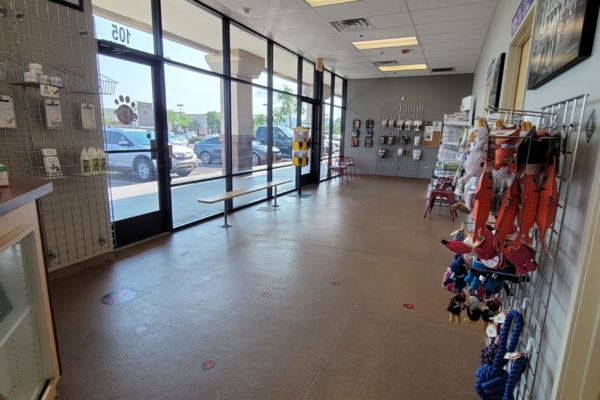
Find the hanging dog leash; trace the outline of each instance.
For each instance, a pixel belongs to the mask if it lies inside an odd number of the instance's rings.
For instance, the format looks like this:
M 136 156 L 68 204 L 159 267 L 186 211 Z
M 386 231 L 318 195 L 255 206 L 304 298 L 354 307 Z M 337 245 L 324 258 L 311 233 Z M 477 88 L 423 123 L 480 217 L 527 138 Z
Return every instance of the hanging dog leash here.
M 526 357 L 522 356 L 515 361 L 512 366 L 510 372 L 504 371 L 504 367 L 508 360 L 505 359 L 505 354 L 514 352 L 517 346 L 523 326 L 523 317 L 517 310 L 511 310 L 507 314 L 500 333 L 500 341 L 493 365 L 484 364 L 476 370 L 476 380 L 475 387 L 478 394 L 483 400 L 513 400 L 513 391 L 521 375 L 527 367 L 528 361 Z M 513 319 L 514 321 L 514 328 L 507 346 L 508 336 Z

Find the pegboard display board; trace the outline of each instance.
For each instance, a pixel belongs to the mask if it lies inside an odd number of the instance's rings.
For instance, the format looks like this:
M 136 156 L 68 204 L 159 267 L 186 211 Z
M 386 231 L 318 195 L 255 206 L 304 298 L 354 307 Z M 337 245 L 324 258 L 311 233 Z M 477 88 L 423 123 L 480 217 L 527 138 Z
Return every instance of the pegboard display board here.
M 47 1 L 25 0 L 12 0 L 2 3 L 7 9 L 7 16 L 0 19 L 0 95 L 13 98 L 17 128 L 0 128 L 0 163 L 9 166 L 11 179 L 48 179 L 42 166 L 41 148 L 56 148 L 63 172 L 63 176 L 51 180 L 55 191 L 42 199 L 42 215 L 50 268 L 55 269 L 95 256 L 112 249 L 112 227 L 109 220 L 108 205 L 108 183 L 106 175 L 80 176 L 78 153 L 85 147 L 102 148 L 100 86 L 105 86 L 104 79 L 99 83 L 90 3 L 85 1 L 86 13 Z M 46 75 L 61 77 L 62 83 L 58 97 L 61 107 L 62 128 L 47 129 L 44 101 L 48 98 L 42 95 L 39 86 L 23 84 L 23 72 L 27 70 L 29 63 L 41 64 Z M 82 130 L 80 119 L 80 107 L 82 103 L 94 104 L 98 127 L 94 130 Z
M 517 351 L 527 353 L 529 360 L 529 366 L 521 376 L 514 392 L 514 399 L 530 399 L 535 397 L 536 385 L 542 373 L 540 362 L 544 351 L 550 351 L 549 345 L 545 343 L 545 334 L 549 309 L 549 305 L 556 273 L 562 237 L 566 230 L 565 219 L 570 187 L 577 155 L 577 151 L 583 128 L 583 121 L 588 95 L 582 95 L 542 108 L 541 112 L 521 111 L 510 111 L 509 115 L 502 116 L 506 120 L 525 118 L 531 120 L 539 127 L 557 136 L 547 138 L 560 147 L 560 157 L 556 177 L 558 196 L 558 206 L 555 220 L 546 237 L 546 246 L 534 239 L 533 246 L 536 252 L 535 259 L 538 265 L 538 269 L 514 283 L 509 283 L 513 295 L 509 296 L 503 291 L 502 304 L 504 309 L 516 309 L 524 316 L 524 325 Z M 536 232 L 533 237 L 540 238 Z M 546 369 L 554 367 L 546 365 Z
M 376 123 L 377 127 L 377 134 L 374 140 L 377 151 L 376 172 L 381 175 L 390 176 L 416 177 L 418 174 L 419 160 L 413 157 L 413 150 L 422 151 L 424 122 L 423 117 L 424 104 L 419 102 L 413 103 L 404 102 L 393 104 L 380 104 L 379 113 L 379 119 Z M 419 143 L 415 145 L 415 137 L 419 137 Z M 402 155 L 398 153 L 402 148 Z M 381 157 L 382 152 L 386 153 Z

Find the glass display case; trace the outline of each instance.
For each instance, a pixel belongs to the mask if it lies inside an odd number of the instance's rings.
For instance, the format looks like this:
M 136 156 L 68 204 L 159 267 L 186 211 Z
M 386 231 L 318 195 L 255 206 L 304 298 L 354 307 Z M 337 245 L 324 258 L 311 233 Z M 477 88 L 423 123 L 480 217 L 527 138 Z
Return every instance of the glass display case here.
M 4 214 L 0 211 L 0 399 L 17 400 L 54 400 L 59 374 L 59 370 L 55 337 L 49 300 L 46 272 L 44 263 L 37 215 L 36 202 L 32 201 Z

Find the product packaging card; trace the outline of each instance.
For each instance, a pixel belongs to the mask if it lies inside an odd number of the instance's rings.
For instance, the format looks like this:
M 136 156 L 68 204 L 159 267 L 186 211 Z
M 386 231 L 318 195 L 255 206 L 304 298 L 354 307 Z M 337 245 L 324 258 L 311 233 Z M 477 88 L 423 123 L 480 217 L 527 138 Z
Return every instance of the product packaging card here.
M 95 106 L 92 104 L 82 103 L 80 107 L 80 114 L 82 129 L 87 130 L 96 130 L 97 127 L 96 120 Z
M 13 128 L 11 129 L 17 128 L 16 122 L 16 118 L 13 101 L 11 97 L 7 96 L 0 96 L 0 128 Z
M 46 99 L 45 102 L 45 113 L 46 119 L 47 129 L 62 129 L 62 114 L 60 101 L 56 100 Z

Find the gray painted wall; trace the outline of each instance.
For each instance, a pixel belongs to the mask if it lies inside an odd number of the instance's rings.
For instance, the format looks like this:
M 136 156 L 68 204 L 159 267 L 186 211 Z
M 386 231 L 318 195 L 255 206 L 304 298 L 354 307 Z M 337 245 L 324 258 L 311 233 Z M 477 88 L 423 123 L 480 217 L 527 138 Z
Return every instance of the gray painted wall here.
M 383 103 L 400 103 L 403 95 L 406 102 L 424 102 L 424 121 L 442 120 L 444 114 L 458 111 L 461 103 L 462 98 L 471 94 L 473 79 L 473 74 L 458 74 L 452 75 L 416 77 L 349 80 L 348 85 L 344 155 L 354 157 L 358 173 L 376 175 L 377 150 L 378 146 L 376 140 L 372 148 L 364 148 L 365 119 L 371 118 L 376 121 L 375 132 L 375 139 L 378 131 L 379 105 Z M 438 149 L 422 147 L 423 151 L 423 156 L 418 165 L 418 177 L 429 178 L 435 165 Z M 352 120 L 356 118 L 362 120 L 360 140 L 360 147 L 351 147 Z
M 557 266 L 548 307 L 549 312 L 546 322 L 545 338 L 540 350 L 540 363 L 533 397 L 541 399 L 553 398 L 552 394 L 559 373 L 560 363 L 563 356 L 565 338 L 569 335 L 567 325 L 572 313 L 573 299 L 581 270 L 583 249 L 581 245 L 586 243 L 585 236 L 591 229 L 587 216 L 592 203 L 599 200 L 591 198 L 591 188 L 600 181 L 600 135 L 597 130 L 590 143 L 586 143 L 585 139 L 580 140 L 577 158 L 567 206 Z M 591 57 L 536 90 L 526 92 L 524 109 L 538 109 L 542 106 L 585 93 L 591 94 L 585 118 L 586 121 L 593 108 L 600 112 L 600 86 L 598 82 L 598 72 L 600 68 L 600 25 L 596 30 L 594 49 Z M 504 0 L 499 3 L 475 73 L 474 94 L 482 98 L 487 68 L 493 58 L 502 52 L 508 52 L 511 39 L 511 20 L 520 2 L 519 0 Z

